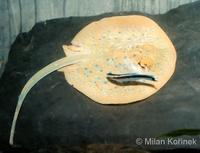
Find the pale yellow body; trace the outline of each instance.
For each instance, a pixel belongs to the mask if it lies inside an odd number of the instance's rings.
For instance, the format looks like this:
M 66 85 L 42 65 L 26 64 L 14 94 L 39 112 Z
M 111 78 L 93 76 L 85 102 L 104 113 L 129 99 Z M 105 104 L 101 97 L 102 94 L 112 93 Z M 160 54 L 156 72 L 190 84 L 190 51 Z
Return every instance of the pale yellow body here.
M 105 18 L 99 21 L 91 23 L 79 32 L 72 41 L 72 45 L 67 46 L 63 46 L 65 52 L 67 57 L 63 58 L 48 65 L 33 76 L 25 85 L 19 97 L 12 125 L 10 137 L 10 144 L 13 144 L 14 135 L 17 118 L 24 99 L 32 87 L 41 79 L 52 72 L 59 69 L 64 72 L 67 82 L 90 98 L 97 102 L 104 104 L 122 104 L 134 102 L 147 98 L 159 90 L 170 78 L 175 70 L 176 58 L 176 52 L 174 47 L 170 40 L 165 33 L 155 22 L 148 18 L 141 16 L 131 15 L 133 16 L 120 16 L 108 18 Z M 145 74 L 154 76 L 157 82 L 153 82 L 148 80 L 140 80 L 143 84 L 127 85 L 118 85 L 110 82 L 107 78 L 107 73 L 121 74 L 128 73 Z M 150 86 L 146 84 L 152 84 Z
M 105 53 L 112 52 L 109 57 L 93 59 L 94 60 L 89 60 L 83 63 L 71 65 L 61 69 L 61 71 L 64 71 L 67 82 L 86 95 L 95 101 L 104 104 L 121 104 L 139 101 L 150 96 L 161 88 L 169 79 L 174 72 L 176 60 L 176 52 L 173 45 L 170 40 L 161 28 L 153 21 L 148 18 L 141 16 L 124 16 L 118 17 L 106 18 L 96 22 L 94 22 L 87 26 L 78 33 L 72 41 L 73 46 L 64 46 L 64 50 L 68 58 L 69 57 L 75 55 L 99 53 Z M 108 81 L 106 75 L 110 72 L 118 74 L 131 73 L 141 73 L 153 75 L 158 81 L 154 82 L 146 80 L 142 80 L 140 81 L 154 85 L 154 87 L 150 86 L 137 85 L 133 86 L 119 86 Z

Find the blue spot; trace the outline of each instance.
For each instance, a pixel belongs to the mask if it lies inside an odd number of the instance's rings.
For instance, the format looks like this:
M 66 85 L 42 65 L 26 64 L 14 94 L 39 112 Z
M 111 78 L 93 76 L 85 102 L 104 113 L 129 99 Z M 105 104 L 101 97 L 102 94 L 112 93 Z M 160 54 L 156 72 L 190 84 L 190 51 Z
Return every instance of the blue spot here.
M 100 72 L 102 73 L 103 71 L 101 68 Z
M 98 78 L 96 79 L 101 80 L 101 78 Z
M 89 69 L 88 68 L 84 68 L 85 71 Z
M 126 59 L 126 56 L 124 56 L 124 59 Z
M 111 40 L 111 38 L 109 38 L 106 40 Z
M 104 84 L 108 84 L 107 80 L 106 82 L 105 80 Z
M 101 38 L 100 38 L 97 40 L 101 40 Z
M 127 40 L 131 40 L 131 38 L 127 38 Z
M 97 84 L 96 80 L 95 82 L 94 80 L 94 84 Z
M 92 71 L 91 71 L 88 73 L 92 74 Z
M 106 62 L 109 62 L 109 59 L 106 59 Z
M 143 37 L 145 34 L 142 34 Z
M 87 48 L 88 50 L 92 50 L 92 48 L 88 47 Z
M 110 29 L 109 31 L 108 29 L 108 33 L 111 33 Z
M 117 86 L 115 86 L 114 88 L 116 91 L 117 87 Z
M 118 68 L 118 65 L 115 65 L 115 68 Z
M 94 36 L 92 36 L 92 39 L 94 39 Z
M 118 40 L 118 38 L 115 38 L 113 39 Z
M 98 68 L 98 64 L 97 65 L 96 63 L 95 68 Z
M 119 34 L 121 34 L 120 30 L 118 33 Z

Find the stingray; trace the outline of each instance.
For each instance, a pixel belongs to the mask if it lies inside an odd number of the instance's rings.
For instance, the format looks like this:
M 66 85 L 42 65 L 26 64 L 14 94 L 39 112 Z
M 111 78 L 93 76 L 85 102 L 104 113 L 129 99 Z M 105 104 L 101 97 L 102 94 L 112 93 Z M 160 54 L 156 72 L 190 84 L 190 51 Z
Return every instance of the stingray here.
M 123 104 L 140 101 L 150 96 L 159 90 L 170 78 L 175 70 L 176 56 L 176 51 L 171 41 L 162 29 L 152 20 L 143 16 L 131 15 L 129 16 L 116 16 L 102 19 L 102 20 L 93 22 L 85 27 L 75 36 L 70 45 L 63 45 L 63 47 L 66 57 L 65 57 L 50 64 L 35 74 L 26 84 L 20 94 L 17 105 L 12 125 L 10 137 L 10 144 L 13 144 L 14 132 L 17 119 L 19 112 L 26 95 L 35 84 L 41 79 L 50 73 L 56 70 L 63 72 L 68 83 L 93 100 L 102 104 Z

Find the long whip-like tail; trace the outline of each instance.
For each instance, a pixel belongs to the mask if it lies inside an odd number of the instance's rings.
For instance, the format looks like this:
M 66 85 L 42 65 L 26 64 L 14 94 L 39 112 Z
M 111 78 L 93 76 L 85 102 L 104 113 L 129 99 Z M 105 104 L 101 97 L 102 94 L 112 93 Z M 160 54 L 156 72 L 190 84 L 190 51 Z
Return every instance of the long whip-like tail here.
M 76 55 L 68 57 L 65 57 L 52 63 L 48 65 L 42 69 L 29 79 L 29 80 L 25 85 L 21 92 L 21 93 L 18 98 L 18 101 L 14 116 L 10 133 L 10 137 L 9 142 L 12 146 L 14 137 L 16 124 L 19 113 L 24 100 L 26 96 L 33 86 L 39 81 L 46 76 L 54 71 L 59 69 L 65 66 L 68 66 L 73 64 L 77 64 L 84 61 L 100 58 L 105 58 L 106 56 L 110 56 L 111 52 L 107 53 L 101 54 L 100 53 L 96 54 L 84 54 Z
M 13 141 L 15 130 L 16 123 L 19 113 L 20 110 L 24 100 L 26 96 L 33 86 L 40 80 L 49 74 L 58 69 L 65 66 L 73 64 L 78 61 L 70 61 L 66 63 L 67 57 L 63 58 L 50 64 L 44 68 L 42 69 L 33 76 L 30 79 L 25 85 L 18 98 L 18 101 L 14 116 L 13 120 L 10 134 L 10 138 L 9 142 L 12 146 L 13 145 Z

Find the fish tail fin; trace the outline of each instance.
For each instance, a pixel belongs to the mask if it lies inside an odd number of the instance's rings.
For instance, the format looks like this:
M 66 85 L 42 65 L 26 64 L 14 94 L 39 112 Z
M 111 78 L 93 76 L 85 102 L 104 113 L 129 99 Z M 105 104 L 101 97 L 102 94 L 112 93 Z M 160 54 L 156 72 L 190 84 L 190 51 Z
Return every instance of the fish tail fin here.
M 77 54 L 77 53 L 80 54 L 79 52 L 82 50 L 81 46 L 75 45 L 63 45 L 62 47 L 64 51 L 65 54 L 68 58 Z M 57 70 L 60 72 L 63 72 L 68 70 L 68 67 L 66 66 L 64 67 L 63 67 Z
M 74 55 L 78 53 L 81 54 L 79 52 L 83 50 L 81 46 L 79 45 L 63 45 L 62 47 L 66 56 L 70 56 Z

